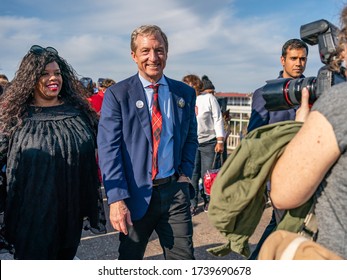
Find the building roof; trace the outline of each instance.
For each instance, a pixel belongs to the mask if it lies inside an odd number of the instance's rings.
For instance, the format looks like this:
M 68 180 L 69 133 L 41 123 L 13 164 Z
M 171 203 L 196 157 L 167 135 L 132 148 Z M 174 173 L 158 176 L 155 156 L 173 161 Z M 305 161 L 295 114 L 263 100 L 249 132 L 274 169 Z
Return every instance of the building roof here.
M 216 92 L 215 95 L 217 98 L 220 97 L 232 97 L 247 98 L 251 97 L 252 94 L 250 93 L 245 93 L 229 92 Z

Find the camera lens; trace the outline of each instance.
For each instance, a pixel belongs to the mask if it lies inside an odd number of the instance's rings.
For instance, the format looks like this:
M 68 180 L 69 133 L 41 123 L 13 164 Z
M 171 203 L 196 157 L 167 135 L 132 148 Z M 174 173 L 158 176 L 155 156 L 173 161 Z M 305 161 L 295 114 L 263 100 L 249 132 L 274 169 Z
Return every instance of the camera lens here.
M 284 78 L 267 81 L 267 84 L 263 88 L 263 96 L 266 102 L 265 108 L 269 111 L 287 110 L 296 106 L 300 104 L 301 100 L 301 92 L 304 87 L 307 87 L 310 95 L 309 102 L 311 105 L 317 99 L 316 94 L 316 77 L 309 77 L 305 78 L 293 79 L 288 78 Z
M 306 78 L 302 78 L 291 80 L 289 80 L 285 89 L 284 95 L 287 102 L 290 107 L 293 107 L 300 104 L 301 102 L 301 94 L 303 87 L 307 87 L 310 96 L 309 101 L 310 104 L 314 104 L 312 103 L 317 99 L 315 94 L 316 90 L 316 78 L 314 77 L 310 77 Z

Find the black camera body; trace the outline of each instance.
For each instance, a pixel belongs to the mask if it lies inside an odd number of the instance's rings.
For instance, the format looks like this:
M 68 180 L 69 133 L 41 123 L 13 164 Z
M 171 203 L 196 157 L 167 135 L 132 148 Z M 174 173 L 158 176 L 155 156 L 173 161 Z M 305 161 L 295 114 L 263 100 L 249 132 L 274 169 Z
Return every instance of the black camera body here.
M 328 65 L 337 56 L 338 37 L 339 29 L 335 26 L 326 20 L 322 19 L 317 21 L 300 26 L 300 33 L 301 39 L 309 45 L 314 45 L 318 44 L 320 58 L 324 66 L 320 68 L 316 77 L 310 77 L 295 79 L 286 78 L 270 80 L 267 83 L 263 88 L 263 96 L 266 102 L 265 107 L 268 111 L 286 110 L 298 106 L 301 101 L 301 92 L 304 87 L 307 87 L 310 94 L 309 103 L 313 104 L 316 99 L 323 93 L 328 91 L 333 85 L 346 81 L 346 78 L 343 71 L 331 71 Z

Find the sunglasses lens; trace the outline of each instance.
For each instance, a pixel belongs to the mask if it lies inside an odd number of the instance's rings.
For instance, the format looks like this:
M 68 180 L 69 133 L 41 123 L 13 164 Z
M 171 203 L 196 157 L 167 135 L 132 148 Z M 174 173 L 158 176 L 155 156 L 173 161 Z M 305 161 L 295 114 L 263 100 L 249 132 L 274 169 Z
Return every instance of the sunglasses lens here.
M 30 49 L 30 53 L 31 52 L 38 55 L 42 54 L 44 50 L 42 47 L 37 45 L 33 45 Z
M 34 45 L 30 48 L 30 52 L 36 54 L 36 55 L 40 55 L 44 52 L 46 52 L 44 51 L 50 52 L 57 55 L 58 53 L 58 52 L 55 48 L 51 47 L 44 48 L 38 45 Z
M 45 47 L 45 50 L 55 54 L 58 54 L 58 52 L 55 48 L 51 47 L 47 47 L 46 49 Z

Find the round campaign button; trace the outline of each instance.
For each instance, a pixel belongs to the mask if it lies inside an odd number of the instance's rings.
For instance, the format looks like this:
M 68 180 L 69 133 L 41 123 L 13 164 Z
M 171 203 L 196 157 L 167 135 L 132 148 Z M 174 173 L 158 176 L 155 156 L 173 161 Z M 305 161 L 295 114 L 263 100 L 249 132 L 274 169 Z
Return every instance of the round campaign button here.
M 137 101 L 136 102 L 136 107 L 140 109 L 143 108 L 144 104 L 143 101 L 139 100 Z

